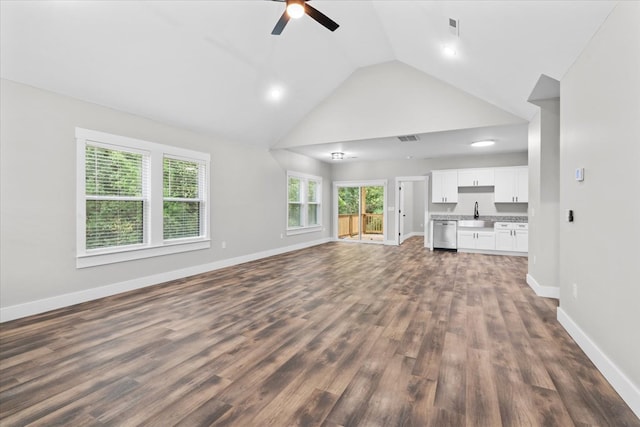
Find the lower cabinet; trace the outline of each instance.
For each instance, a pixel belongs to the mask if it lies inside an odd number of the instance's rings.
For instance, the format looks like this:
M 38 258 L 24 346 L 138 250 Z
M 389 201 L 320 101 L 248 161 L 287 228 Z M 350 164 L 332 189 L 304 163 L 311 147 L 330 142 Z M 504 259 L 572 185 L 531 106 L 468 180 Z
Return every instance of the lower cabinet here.
M 522 223 L 511 223 L 499 222 L 495 224 L 495 249 L 500 251 L 521 252 L 528 252 L 528 224 Z
M 495 232 L 485 231 L 458 231 L 458 240 L 457 245 L 458 249 L 469 249 L 492 250 L 496 250 L 495 236 Z

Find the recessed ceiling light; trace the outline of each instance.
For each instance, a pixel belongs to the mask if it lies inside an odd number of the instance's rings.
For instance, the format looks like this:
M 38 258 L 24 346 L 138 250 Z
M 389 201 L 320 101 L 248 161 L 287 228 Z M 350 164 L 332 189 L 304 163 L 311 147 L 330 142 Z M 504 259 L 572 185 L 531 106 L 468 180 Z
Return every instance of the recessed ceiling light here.
M 277 102 L 281 100 L 283 98 L 284 94 L 284 89 L 283 87 L 278 85 L 273 85 L 268 91 L 267 96 L 269 100 L 273 102 Z
M 297 0 L 291 0 L 287 2 L 288 4 L 286 8 L 288 14 L 290 18 L 297 19 L 303 16 L 305 12 L 305 8 L 303 3 L 301 1 Z
M 449 45 L 444 45 L 443 48 L 443 54 L 448 57 L 454 57 L 457 55 L 457 51 L 456 50 L 453 46 Z
M 495 141 L 493 140 L 481 140 L 483 141 L 478 141 L 471 143 L 471 146 L 474 147 L 484 147 L 491 146 L 495 144 Z
M 342 152 L 332 152 L 331 155 L 332 160 L 343 160 L 344 158 L 344 153 Z

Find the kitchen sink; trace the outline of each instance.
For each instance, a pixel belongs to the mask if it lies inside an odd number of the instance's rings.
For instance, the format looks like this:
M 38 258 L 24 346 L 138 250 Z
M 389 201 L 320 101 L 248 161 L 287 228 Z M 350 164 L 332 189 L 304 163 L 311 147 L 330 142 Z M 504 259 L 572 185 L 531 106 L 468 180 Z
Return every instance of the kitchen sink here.
M 457 222 L 458 228 L 493 228 L 494 226 L 494 221 L 476 220 L 458 220 Z

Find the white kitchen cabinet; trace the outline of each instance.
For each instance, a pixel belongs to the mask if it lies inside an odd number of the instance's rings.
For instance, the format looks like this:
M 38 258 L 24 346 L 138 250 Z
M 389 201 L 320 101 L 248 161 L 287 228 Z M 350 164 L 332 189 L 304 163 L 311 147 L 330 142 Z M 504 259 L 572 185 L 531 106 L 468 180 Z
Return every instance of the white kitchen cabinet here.
M 499 251 L 520 252 L 528 252 L 528 224 L 524 223 L 518 223 L 496 222 L 494 226 L 495 228 L 495 249 Z
M 513 230 L 509 229 L 502 230 L 495 230 L 495 246 L 496 250 L 503 251 L 513 251 L 514 242 L 513 241 Z
M 476 232 L 476 249 L 487 250 L 495 250 L 495 232 L 481 231 L 483 232 Z
M 441 170 L 441 171 L 432 171 L 432 203 L 458 203 L 458 175 L 457 170 Z
M 515 252 L 528 252 L 528 230 L 514 230 L 515 244 Z
M 458 170 L 458 187 L 466 187 L 489 186 L 494 186 L 494 168 L 477 168 L 475 169 L 464 169 Z
M 528 166 L 520 166 L 518 167 L 496 168 L 494 171 L 494 203 L 528 203 Z
M 491 231 L 469 231 L 465 230 L 463 231 L 458 231 L 458 243 L 457 245 L 458 249 L 470 249 L 491 250 L 495 250 L 495 233 Z
M 475 248 L 475 233 L 470 231 L 458 231 L 457 236 L 457 249 L 471 249 Z

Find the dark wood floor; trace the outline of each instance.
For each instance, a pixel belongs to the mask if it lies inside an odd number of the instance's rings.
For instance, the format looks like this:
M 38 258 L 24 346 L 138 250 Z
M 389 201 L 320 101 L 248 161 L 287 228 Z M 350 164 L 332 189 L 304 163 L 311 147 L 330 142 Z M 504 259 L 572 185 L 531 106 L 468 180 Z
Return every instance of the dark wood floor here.
M 526 258 L 431 252 L 421 247 L 421 239 L 410 239 L 401 247 L 333 243 L 124 294 L 0 325 L 0 425 L 84 425 L 387 426 L 640 426 L 637 419 L 556 320 L 556 301 L 536 297 L 525 283 Z

